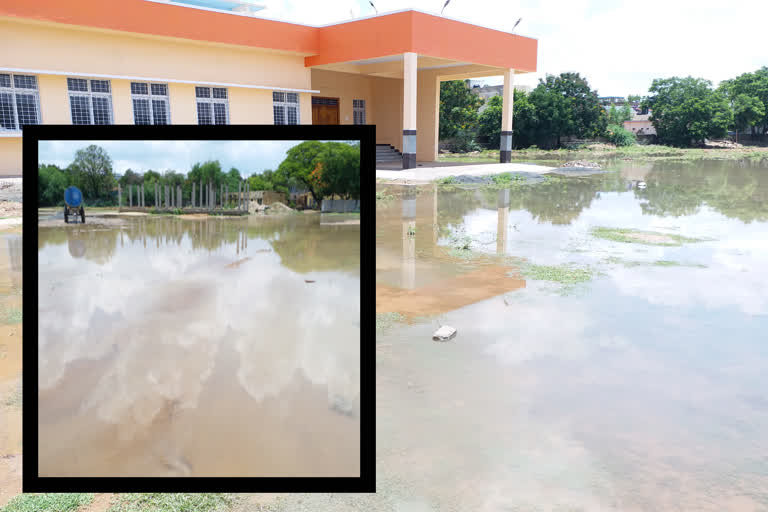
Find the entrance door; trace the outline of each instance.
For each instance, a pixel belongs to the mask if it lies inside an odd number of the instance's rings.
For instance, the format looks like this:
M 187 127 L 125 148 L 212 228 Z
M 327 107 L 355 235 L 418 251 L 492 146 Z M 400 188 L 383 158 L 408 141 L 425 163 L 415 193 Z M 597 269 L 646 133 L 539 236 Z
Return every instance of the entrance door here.
M 339 98 L 312 97 L 312 124 L 319 125 L 336 125 L 340 124 L 339 105 Z

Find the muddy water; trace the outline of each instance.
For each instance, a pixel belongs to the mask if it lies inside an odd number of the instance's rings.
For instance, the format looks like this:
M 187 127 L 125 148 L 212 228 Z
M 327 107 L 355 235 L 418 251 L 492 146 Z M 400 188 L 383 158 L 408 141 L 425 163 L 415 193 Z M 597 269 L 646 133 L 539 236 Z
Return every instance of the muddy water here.
M 194 219 L 145 217 L 124 219 L 123 225 L 39 227 L 39 351 L 40 476 L 355 476 L 359 474 L 359 225 L 321 225 L 319 215 L 268 219 Z
M 21 386 L 22 370 L 22 239 L 20 234 L 6 234 L 0 237 L 0 507 L 21 491 L 21 422 L 22 390 Z
M 377 333 L 378 496 L 362 500 L 370 510 L 517 510 L 524 511 L 768 510 L 768 170 L 748 163 L 704 163 L 613 164 L 611 173 L 499 190 L 465 189 L 454 187 L 381 187 L 378 192 L 395 197 L 377 201 L 377 312 L 402 314 L 401 321 Z M 706 240 L 670 246 L 618 242 L 594 237 L 593 227 L 626 228 Z M 592 270 L 592 279 L 572 287 L 526 277 L 531 264 Z M 432 342 L 431 333 L 441 324 L 457 327 L 459 336 L 447 344 Z

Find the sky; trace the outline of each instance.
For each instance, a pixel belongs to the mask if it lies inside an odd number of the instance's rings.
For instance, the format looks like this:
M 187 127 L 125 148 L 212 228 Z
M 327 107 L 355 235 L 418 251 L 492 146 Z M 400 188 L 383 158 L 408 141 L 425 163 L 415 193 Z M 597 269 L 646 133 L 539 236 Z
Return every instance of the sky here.
M 113 161 L 113 173 L 123 174 L 129 168 L 141 173 L 150 169 L 157 171 L 174 170 L 178 172 L 187 173 L 195 163 L 210 160 L 219 160 L 224 172 L 235 166 L 244 176 L 249 176 L 254 172 L 276 168 L 284 160 L 287 150 L 303 141 L 106 141 L 39 141 L 38 158 L 40 163 L 54 164 L 62 168 L 67 167 L 74 159 L 76 151 L 91 144 L 95 144 L 105 149 Z
M 538 73 L 516 76 L 516 83 L 533 86 L 545 75 L 573 71 L 581 73 L 601 96 L 646 95 L 653 79 L 675 76 L 694 76 L 710 80 L 715 84 L 768 64 L 768 47 L 762 39 L 768 14 L 768 0 L 739 0 L 735 2 L 704 0 L 645 0 L 641 2 L 626 0 L 451 0 L 444 12 L 444 16 L 509 32 L 518 19 L 523 18 L 514 33 L 538 39 Z M 267 7 L 256 16 L 315 25 L 327 24 L 375 14 L 367 0 L 259 0 Z M 438 14 L 446 0 L 373 0 L 379 13 L 410 8 Z M 500 78 L 486 81 L 491 84 L 503 83 Z

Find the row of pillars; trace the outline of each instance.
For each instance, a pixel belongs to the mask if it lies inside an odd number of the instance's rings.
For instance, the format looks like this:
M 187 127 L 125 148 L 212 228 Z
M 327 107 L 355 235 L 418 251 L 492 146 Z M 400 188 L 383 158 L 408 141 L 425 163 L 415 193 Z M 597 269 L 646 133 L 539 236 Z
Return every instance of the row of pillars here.
M 238 210 L 249 211 L 250 201 L 250 186 L 247 181 L 238 183 L 237 195 L 233 198 L 229 191 L 228 185 L 220 184 L 220 190 L 217 195 L 213 182 L 209 182 L 204 186 L 201 179 L 199 185 L 199 200 L 196 204 L 197 195 L 197 183 L 192 183 L 191 201 L 189 205 L 193 208 L 202 208 L 213 209 L 217 207 L 224 208 L 236 202 Z M 183 208 L 182 187 L 178 185 L 176 187 L 154 183 L 155 208 Z M 144 183 L 140 185 L 128 185 L 128 206 L 133 207 L 133 191 L 136 186 L 137 202 L 136 207 L 145 207 Z M 122 208 L 122 188 L 118 183 L 118 205 Z
M 417 138 L 417 92 L 418 54 L 414 52 L 405 52 L 403 60 L 404 64 L 403 73 L 403 128 L 402 165 L 403 169 L 416 168 Z M 511 161 L 514 79 L 514 69 L 505 69 L 503 73 L 504 79 L 503 95 L 500 158 L 500 163 L 507 163 Z

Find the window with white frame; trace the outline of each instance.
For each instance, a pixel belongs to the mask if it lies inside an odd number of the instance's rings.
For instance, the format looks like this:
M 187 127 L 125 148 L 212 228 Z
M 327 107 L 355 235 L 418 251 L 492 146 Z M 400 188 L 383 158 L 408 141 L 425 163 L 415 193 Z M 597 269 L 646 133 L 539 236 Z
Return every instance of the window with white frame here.
M 279 125 L 285 125 L 283 124 L 294 125 L 299 124 L 299 93 L 273 92 L 273 102 L 274 124 Z
M 40 124 L 40 115 L 38 85 L 36 77 L 29 75 L 7 74 L 0 74 L 0 131 L 20 131 L 23 125 Z
M 135 125 L 146 125 L 150 124 L 161 125 L 170 124 L 170 113 L 168 93 L 168 88 L 167 84 L 137 82 L 131 82 L 131 90 L 134 118 Z
M 196 92 L 198 124 L 203 125 L 207 124 L 222 125 L 229 124 L 228 99 L 228 92 L 226 88 L 206 87 L 198 87 L 195 88 Z
M 112 96 L 110 80 L 67 78 L 72 124 L 77 125 L 104 125 L 113 124 Z
M 366 113 L 365 100 L 357 99 L 353 99 L 353 124 L 357 125 L 361 125 L 366 124 Z

